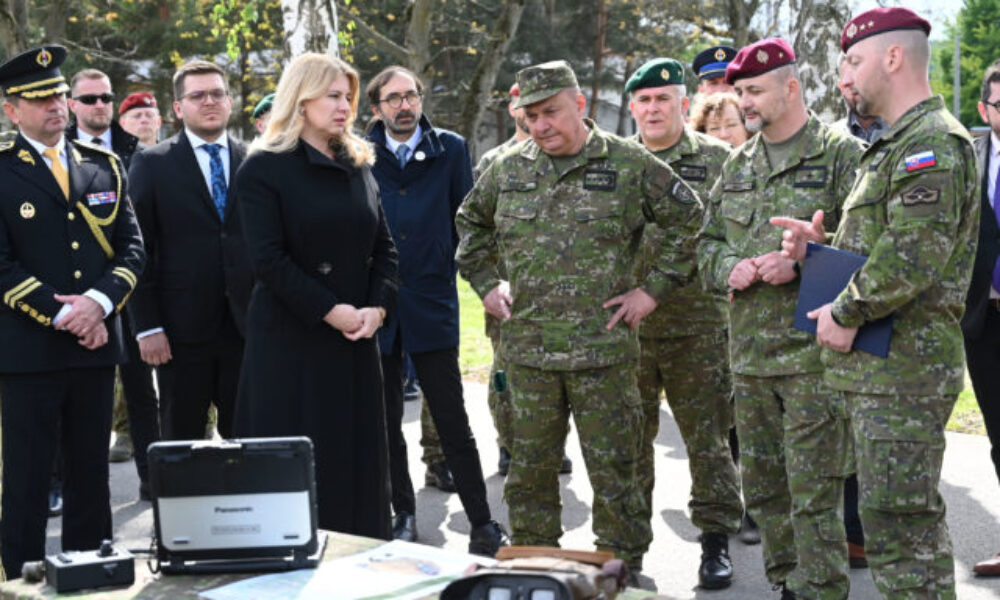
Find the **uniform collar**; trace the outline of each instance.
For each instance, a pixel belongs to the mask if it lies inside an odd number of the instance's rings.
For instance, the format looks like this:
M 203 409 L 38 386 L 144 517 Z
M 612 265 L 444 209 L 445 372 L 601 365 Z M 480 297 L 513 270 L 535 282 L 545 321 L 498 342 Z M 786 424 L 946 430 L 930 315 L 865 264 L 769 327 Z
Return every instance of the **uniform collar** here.
M 583 121 L 589 132 L 583 147 L 579 153 L 571 157 L 559 157 L 568 159 L 562 172 L 557 173 L 557 177 L 561 178 L 562 176 L 594 159 L 606 158 L 608 154 L 607 140 L 603 133 L 590 118 L 584 118 Z M 539 175 L 545 175 L 551 171 L 555 171 L 554 163 L 551 157 L 544 153 L 533 139 L 528 139 L 519 152 L 521 156 L 535 163 L 536 170 Z
M 918 103 L 909 109 L 885 132 L 880 137 L 878 142 L 888 141 L 899 135 L 917 121 L 924 115 L 930 112 L 944 109 L 944 101 L 942 96 L 938 95 L 934 95 Z
M 50 147 L 40 142 L 29 137 L 23 131 L 19 131 L 22 138 L 23 137 L 25 141 L 29 143 L 39 156 L 44 156 L 44 151 Z M 62 135 L 54 147 L 58 149 L 60 155 L 67 156 L 65 151 L 66 147 L 66 140 L 64 135 Z
M 804 161 L 821 155 L 825 150 L 825 138 L 820 133 L 822 123 L 814 112 L 809 111 L 809 117 L 805 126 L 805 130 L 798 140 L 786 163 L 777 165 L 769 165 L 764 147 L 763 135 L 759 134 L 753 136 L 737 149 L 748 161 L 756 161 L 753 168 L 761 174 L 768 173 L 768 177 L 773 177 Z

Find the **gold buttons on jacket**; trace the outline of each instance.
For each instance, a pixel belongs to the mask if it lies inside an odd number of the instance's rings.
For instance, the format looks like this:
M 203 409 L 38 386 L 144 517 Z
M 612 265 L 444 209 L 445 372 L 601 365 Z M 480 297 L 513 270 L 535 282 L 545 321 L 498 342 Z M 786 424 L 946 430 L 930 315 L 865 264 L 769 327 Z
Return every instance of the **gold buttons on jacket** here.
M 78 270 L 76 270 L 73 275 L 75 279 L 80 279 L 82 276 L 82 272 Z
M 69 214 L 68 212 L 67 218 L 72 221 L 73 220 L 75 219 L 75 214 L 71 212 Z
M 71 244 L 71 248 L 74 250 L 79 250 L 80 246 L 80 244 L 76 241 L 72 241 Z

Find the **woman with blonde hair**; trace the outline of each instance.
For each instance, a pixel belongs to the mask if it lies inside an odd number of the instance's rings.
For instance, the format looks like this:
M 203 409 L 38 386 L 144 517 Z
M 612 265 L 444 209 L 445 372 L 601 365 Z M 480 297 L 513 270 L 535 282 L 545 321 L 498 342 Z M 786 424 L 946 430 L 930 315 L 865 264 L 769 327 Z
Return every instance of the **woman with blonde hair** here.
M 749 137 L 749 133 L 745 127 L 737 96 L 732 93 L 719 92 L 706 96 L 699 97 L 692 108 L 690 121 L 692 128 L 726 142 L 735 147 L 742 145 Z
M 291 61 L 280 79 L 268 128 L 254 143 L 235 180 L 249 253 L 257 281 L 248 307 L 245 351 L 234 427 L 238 436 L 309 436 L 314 446 L 319 527 L 389 540 L 391 534 L 386 431 L 379 352 L 373 335 L 394 305 L 397 287 L 396 253 L 381 210 L 377 187 L 369 169 L 375 158 L 370 145 L 351 130 L 358 110 L 359 80 L 355 70 L 339 59 L 320 54 L 304 54 Z

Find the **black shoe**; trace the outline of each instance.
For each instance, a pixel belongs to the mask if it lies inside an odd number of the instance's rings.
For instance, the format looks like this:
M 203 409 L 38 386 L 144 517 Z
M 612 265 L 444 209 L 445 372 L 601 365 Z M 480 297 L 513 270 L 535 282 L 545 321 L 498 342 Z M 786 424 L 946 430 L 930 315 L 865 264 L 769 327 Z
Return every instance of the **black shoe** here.
M 148 482 L 142 480 L 139 487 L 139 501 L 151 501 L 151 495 Z
M 51 488 L 49 495 L 49 517 L 57 517 L 62 515 L 63 509 L 63 500 L 60 489 Z
M 723 533 L 706 532 L 701 535 L 701 543 L 702 549 L 701 562 L 698 573 L 699 579 L 699 586 L 704 589 L 720 589 L 728 587 L 731 583 L 733 571 L 731 560 L 728 553 L 728 536 Z
M 451 473 L 444 462 L 440 462 L 429 466 L 425 473 L 425 486 L 433 486 L 444 492 L 456 492 L 455 484 Z
M 409 380 L 404 383 L 403 395 L 404 401 L 409 401 L 420 400 L 422 391 L 416 380 Z
M 491 558 L 495 556 L 500 547 L 509 545 L 509 540 L 505 531 L 494 519 L 482 525 L 474 528 L 470 533 L 470 539 L 468 549 L 468 553 L 489 557 Z
M 500 447 L 499 450 L 498 469 L 498 473 L 503 476 L 506 477 L 509 471 L 511 456 L 509 452 L 506 448 Z
M 568 474 L 572 473 L 573 467 L 571 459 L 567 455 L 563 455 L 559 471 L 559 474 Z
M 396 539 L 408 542 L 413 542 L 417 541 L 417 532 L 415 516 L 409 512 L 401 511 L 394 518 L 392 534 L 394 539 Z

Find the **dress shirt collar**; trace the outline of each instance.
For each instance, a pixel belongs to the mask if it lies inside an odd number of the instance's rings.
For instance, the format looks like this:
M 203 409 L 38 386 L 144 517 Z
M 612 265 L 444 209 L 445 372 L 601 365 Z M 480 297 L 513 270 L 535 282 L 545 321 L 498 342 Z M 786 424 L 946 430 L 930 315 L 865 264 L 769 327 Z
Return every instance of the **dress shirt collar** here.
M 422 129 L 418 122 L 418 124 L 413 134 L 406 141 L 402 142 L 395 140 L 388 132 L 387 127 L 385 138 L 388 149 L 394 154 L 396 154 L 397 148 L 401 145 L 407 145 L 410 149 L 410 157 L 414 155 L 422 134 Z
M 220 145 L 224 149 L 228 150 L 228 135 L 224 132 L 218 139 L 213 142 L 207 141 L 193 133 L 190 129 L 185 127 L 185 133 L 193 149 L 196 149 L 206 144 L 213 143 Z
M 20 135 L 35 149 L 38 154 L 44 158 L 44 151 L 49 147 L 42 143 L 29 137 L 22 131 L 20 131 Z M 55 147 L 59 150 L 59 155 L 65 159 L 66 155 L 65 146 L 66 145 L 65 136 L 61 136 Z
M 113 151 L 112 144 L 111 128 L 106 129 L 102 134 L 96 136 L 88 133 L 83 130 L 77 124 L 76 131 L 77 134 L 76 139 L 90 143 L 96 137 L 101 139 L 104 148 Z
M 991 139 L 991 144 L 990 146 L 992 154 L 991 159 L 996 160 L 1000 160 L 1000 139 L 996 133 L 992 129 L 990 133 Z

